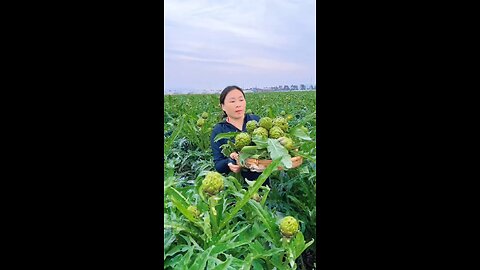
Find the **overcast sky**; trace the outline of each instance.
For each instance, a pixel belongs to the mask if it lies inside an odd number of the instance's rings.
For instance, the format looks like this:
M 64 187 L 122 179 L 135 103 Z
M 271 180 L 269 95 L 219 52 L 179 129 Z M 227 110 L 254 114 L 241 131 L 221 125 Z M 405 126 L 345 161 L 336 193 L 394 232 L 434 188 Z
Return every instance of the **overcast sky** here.
M 197 0 L 165 0 L 164 62 L 165 90 L 185 90 L 222 89 L 229 85 L 237 85 L 243 88 L 299 84 L 316 84 L 315 67 L 316 30 L 315 26 L 316 16 L 314 0 Z

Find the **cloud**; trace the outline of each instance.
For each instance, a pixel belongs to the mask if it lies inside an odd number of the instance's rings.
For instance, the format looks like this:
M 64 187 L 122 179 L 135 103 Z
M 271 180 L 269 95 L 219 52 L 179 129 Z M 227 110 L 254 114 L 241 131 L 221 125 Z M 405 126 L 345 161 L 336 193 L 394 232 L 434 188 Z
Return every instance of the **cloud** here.
M 204 58 L 200 57 L 190 56 L 181 54 L 170 55 L 169 60 L 177 60 L 189 62 L 195 62 L 206 63 L 219 64 L 223 65 L 223 68 L 228 68 L 228 66 L 242 66 L 248 68 L 252 70 L 277 72 L 278 71 L 299 71 L 304 70 L 305 67 L 301 65 L 294 62 L 291 62 L 269 58 L 259 57 L 251 57 L 231 59 Z
M 244 42 L 269 47 L 288 46 L 288 38 L 283 35 L 278 35 L 276 30 L 269 27 L 268 18 L 266 12 L 266 1 L 254 0 L 256 1 L 226 1 L 226 3 L 218 4 L 207 7 L 204 5 L 210 1 L 165 1 L 165 22 L 167 26 L 173 26 L 177 29 L 181 28 L 193 30 L 201 35 L 214 38 L 220 36 L 223 38 L 232 38 Z M 188 37 L 183 36 L 183 39 Z
M 174 85 L 187 77 L 191 84 L 200 87 L 206 81 L 217 82 L 221 80 L 230 81 L 236 76 L 242 76 L 242 82 L 254 81 L 259 84 L 265 78 L 265 85 L 277 85 L 275 81 L 289 77 L 311 77 L 315 69 L 315 2 L 311 0 L 302 1 L 286 0 L 279 1 L 267 0 L 223 0 L 165 0 L 165 30 L 164 39 L 165 49 L 164 54 L 165 60 L 164 67 L 172 71 L 166 79 L 169 85 Z M 178 71 L 185 74 L 177 76 Z

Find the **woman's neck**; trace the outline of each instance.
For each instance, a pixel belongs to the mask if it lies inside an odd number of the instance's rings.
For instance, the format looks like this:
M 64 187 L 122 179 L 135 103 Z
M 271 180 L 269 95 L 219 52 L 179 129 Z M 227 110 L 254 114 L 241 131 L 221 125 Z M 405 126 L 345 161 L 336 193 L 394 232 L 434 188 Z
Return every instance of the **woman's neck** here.
M 243 126 L 244 118 L 234 119 L 233 119 L 229 117 L 227 117 L 227 122 L 230 123 L 240 130 L 242 130 Z

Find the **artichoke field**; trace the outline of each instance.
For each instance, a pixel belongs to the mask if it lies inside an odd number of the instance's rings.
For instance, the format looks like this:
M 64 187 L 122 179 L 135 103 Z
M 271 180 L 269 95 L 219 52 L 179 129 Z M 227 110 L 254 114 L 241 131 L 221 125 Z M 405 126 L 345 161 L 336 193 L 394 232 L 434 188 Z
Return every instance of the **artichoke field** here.
M 246 93 L 247 109 L 252 113 L 267 119 L 257 123 L 250 123 L 248 129 L 248 133 L 261 135 L 276 125 L 280 130 L 274 129 L 276 139 L 285 148 L 292 149 L 294 145 L 281 133 L 294 127 L 310 138 L 295 146 L 304 159 L 303 163 L 297 168 L 289 170 L 277 170 L 279 164 L 283 162 L 281 157 L 277 158 L 273 157 L 273 161 L 256 181 L 250 181 L 235 174 L 223 175 L 215 172 L 210 144 L 210 137 L 213 126 L 221 120 L 222 114 L 218 104 L 219 95 L 165 95 L 164 113 L 164 269 L 316 269 L 316 263 L 316 135 L 316 91 L 311 91 L 300 92 Z M 270 186 L 261 186 L 270 177 Z M 242 138 L 243 143 L 251 144 L 247 138 Z M 236 148 L 246 147 L 238 141 Z

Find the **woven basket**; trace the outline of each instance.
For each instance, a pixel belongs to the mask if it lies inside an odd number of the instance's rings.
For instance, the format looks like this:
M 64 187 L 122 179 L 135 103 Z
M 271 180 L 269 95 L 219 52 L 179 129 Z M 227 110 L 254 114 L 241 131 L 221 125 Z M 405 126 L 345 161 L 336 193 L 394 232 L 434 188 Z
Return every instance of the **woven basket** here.
M 259 172 L 263 172 L 268 166 L 273 161 L 271 160 L 264 160 L 247 158 L 245 161 L 245 167 L 251 170 L 252 171 Z M 303 159 L 301 156 L 291 157 L 292 162 L 292 166 L 291 169 L 294 168 L 298 167 L 303 163 Z M 278 166 L 278 170 L 283 170 L 283 166 Z M 239 164 L 238 162 L 237 160 L 237 164 Z

